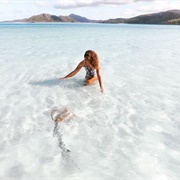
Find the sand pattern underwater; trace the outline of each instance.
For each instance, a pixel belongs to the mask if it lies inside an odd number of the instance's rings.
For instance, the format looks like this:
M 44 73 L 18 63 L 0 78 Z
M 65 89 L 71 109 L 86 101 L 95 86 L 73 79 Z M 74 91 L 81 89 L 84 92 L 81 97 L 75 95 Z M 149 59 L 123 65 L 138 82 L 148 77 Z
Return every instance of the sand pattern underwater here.
M 19 179 L 93 179 L 97 178 L 104 179 L 180 179 L 180 157 L 180 53 L 180 26 L 121 25 L 101 24 L 1 24 L 0 29 L 1 34 L 0 47 L 0 72 L 1 76 L 0 87 L 1 91 L 0 100 L 1 104 L 0 111 L 0 133 L 1 137 L 0 144 L 0 179 L 6 179 L 12 178 Z M 82 86 L 85 73 L 84 69 L 71 79 L 63 80 L 58 80 L 74 69 L 83 58 L 84 52 L 88 49 L 95 50 L 99 56 L 104 89 L 104 94 L 101 93 L 98 84 L 90 86 Z M 75 114 L 73 118 L 58 124 L 52 122 L 51 113 L 53 109 L 59 110 L 66 107 L 69 112 Z

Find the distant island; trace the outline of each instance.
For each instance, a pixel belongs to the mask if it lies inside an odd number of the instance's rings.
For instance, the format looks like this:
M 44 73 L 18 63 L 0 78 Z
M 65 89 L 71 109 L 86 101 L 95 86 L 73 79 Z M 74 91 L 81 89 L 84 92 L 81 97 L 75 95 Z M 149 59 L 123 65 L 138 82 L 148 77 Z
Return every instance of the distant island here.
M 111 23 L 118 24 L 116 23 L 135 24 L 163 24 L 176 25 L 180 25 L 180 10 L 171 10 L 167 11 L 161 12 L 156 13 L 148 14 L 141 15 L 130 18 L 119 18 L 104 20 L 91 20 L 81 16 L 75 14 L 71 14 L 68 16 L 61 16 L 63 15 L 58 16 L 54 15 L 46 14 L 35 15 L 29 18 L 15 20 L 9 21 L 7 22 L 25 22 L 29 23 L 48 22 L 71 22 L 90 23 Z

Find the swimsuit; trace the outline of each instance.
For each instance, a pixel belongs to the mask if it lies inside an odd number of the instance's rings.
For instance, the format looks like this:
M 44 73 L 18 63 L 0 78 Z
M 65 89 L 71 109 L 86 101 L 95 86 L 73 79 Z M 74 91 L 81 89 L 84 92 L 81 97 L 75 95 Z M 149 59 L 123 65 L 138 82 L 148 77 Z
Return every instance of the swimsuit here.
M 92 77 L 96 76 L 95 68 L 88 69 L 88 68 L 85 64 L 84 68 L 85 66 L 86 73 L 86 77 L 89 78 L 94 78 Z

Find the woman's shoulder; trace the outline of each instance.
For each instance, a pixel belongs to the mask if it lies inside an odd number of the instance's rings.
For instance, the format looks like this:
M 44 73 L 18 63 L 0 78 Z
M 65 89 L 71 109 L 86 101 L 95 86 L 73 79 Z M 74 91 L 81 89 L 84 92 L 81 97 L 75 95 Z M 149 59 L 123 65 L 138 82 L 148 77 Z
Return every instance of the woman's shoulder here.
M 83 60 L 78 64 L 81 66 L 85 66 L 85 61 Z
M 97 64 L 95 69 L 98 70 L 100 70 L 100 66 L 101 65 Z

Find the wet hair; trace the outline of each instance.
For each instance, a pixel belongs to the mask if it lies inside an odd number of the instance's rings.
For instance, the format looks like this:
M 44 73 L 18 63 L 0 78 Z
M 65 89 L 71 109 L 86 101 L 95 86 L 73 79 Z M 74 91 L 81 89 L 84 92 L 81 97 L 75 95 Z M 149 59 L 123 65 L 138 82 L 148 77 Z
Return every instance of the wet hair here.
M 84 55 L 84 59 L 86 57 L 90 57 L 90 64 L 93 68 L 97 69 L 99 66 L 99 60 L 97 55 L 94 51 L 90 50 L 87 50 Z

